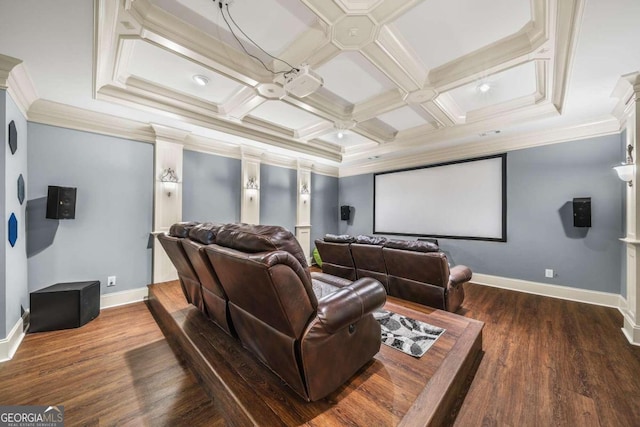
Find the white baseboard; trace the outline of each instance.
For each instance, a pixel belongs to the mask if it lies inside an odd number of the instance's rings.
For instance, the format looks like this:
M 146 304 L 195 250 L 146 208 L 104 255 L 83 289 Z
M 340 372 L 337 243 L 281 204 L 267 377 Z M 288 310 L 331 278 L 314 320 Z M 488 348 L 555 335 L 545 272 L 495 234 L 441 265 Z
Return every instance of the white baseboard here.
M 477 273 L 473 273 L 472 283 L 517 291 L 544 296 L 597 305 L 616 308 L 622 311 L 626 308 L 626 301 L 621 295 L 612 293 L 575 288 L 567 286 L 556 285 L 509 278 L 482 274 Z
M 473 273 L 472 283 L 539 295 L 549 297 L 603 306 L 617 308 L 622 314 L 624 318 L 624 325 L 622 329 L 625 336 L 632 345 L 640 345 L 640 326 L 634 323 L 632 317 L 627 311 L 627 301 L 622 295 L 598 291 L 587 290 L 565 286 L 549 284 L 482 274 L 477 273 Z
M 0 362 L 3 362 L 12 359 L 14 355 L 22 341 L 25 335 L 23 328 L 24 318 L 28 315 L 29 311 L 27 310 L 23 316 L 16 323 L 10 332 L 8 336 L 4 339 L 0 339 Z
M 101 309 L 109 308 L 145 300 L 148 296 L 148 289 L 146 286 L 140 288 L 105 294 L 101 295 L 100 306 Z
M 640 346 L 640 325 L 636 324 L 633 315 L 626 310 L 620 310 L 624 318 L 624 324 L 622 328 L 621 328 L 623 333 L 628 340 L 630 344 Z

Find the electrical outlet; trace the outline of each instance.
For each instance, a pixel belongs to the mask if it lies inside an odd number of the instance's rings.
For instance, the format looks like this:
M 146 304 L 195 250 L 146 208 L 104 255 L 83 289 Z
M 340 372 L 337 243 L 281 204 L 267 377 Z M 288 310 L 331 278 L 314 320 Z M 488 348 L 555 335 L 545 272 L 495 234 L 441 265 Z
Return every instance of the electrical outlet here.
M 111 287 L 116 286 L 116 276 L 108 276 L 107 281 L 107 287 Z
M 554 276 L 554 270 L 552 269 L 545 269 L 545 277 L 548 278 L 553 278 Z

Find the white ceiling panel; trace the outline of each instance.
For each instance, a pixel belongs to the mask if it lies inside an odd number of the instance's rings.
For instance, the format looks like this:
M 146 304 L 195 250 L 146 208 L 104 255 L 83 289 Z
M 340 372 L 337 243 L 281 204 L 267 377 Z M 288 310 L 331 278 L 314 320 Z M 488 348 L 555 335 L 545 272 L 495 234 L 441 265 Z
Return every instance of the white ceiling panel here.
M 319 139 L 344 147 L 348 147 L 363 146 L 369 145 L 373 147 L 379 145 L 375 142 L 359 134 L 349 130 L 347 130 L 342 132 L 342 138 L 338 137 L 338 131 L 325 135 Z
M 228 8 L 232 18 L 242 31 L 238 31 L 231 19 L 227 18 L 235 33 L 244 43 L 249 43 L 250 38 L 272 55 L 278 55 L 316 20 L 316 16 L 297 0 L 263 0 L 257 1 L 237 0 L 231 2 Z M 237 42 L 229 32 L 227 25 L 223 19 L 217 1 L 209 0 L 151 0 L 154 4 L 184 20 L 202 31 L 222 40 L 240 51 Z
M 233 80 L 208 69 L 200 65 L 143 41 L 136 41 L 129 65 L 128 71 L 133 75 L 163 86 L 218 104 L 223 103 L 231 94 L 240 89 L 243 85 Z M 209 83 L 205 86 L 200 86 L 193 81 L 193 75 L 203 75 L 209 79 Z
M 356 104 L 388 90 L 396 87 L 380 70 L 375 67 L 360 53 L 353 51 L 348 51 L 340 54 L 316 70 L 324 79 L 324 87 L 330 91 L 351 103 Z
M 531 19 L 530 0 L 460 0 L 438 1 L 429 0 L 421 2 L 394 22 L 394 26 L 416 52 L 426 67 L 432 69 L 517 32 Z
M 290 105 L 279 101 L 269 100 L 251 111 L 250 115 L 259 119 L 273 123 L 294 130 L 299 129 L 322 122 L 323 120 L 312 114 Z
M 457 88 L 447 93 L 451 96 L 462 111 L 467 112 L 497 104 L 534 93 L 536 89 L 536 79 L 535 62 L 532 61 L 485 78 L 480 80 Z M 489 88 L 485 93 L 479 89 L 482 84 L 487 84 Z
M 399 131 L 408 129 L 426 124 L 428 122 L 410 107 L 406 106 L 386 113 L 376 117 Z

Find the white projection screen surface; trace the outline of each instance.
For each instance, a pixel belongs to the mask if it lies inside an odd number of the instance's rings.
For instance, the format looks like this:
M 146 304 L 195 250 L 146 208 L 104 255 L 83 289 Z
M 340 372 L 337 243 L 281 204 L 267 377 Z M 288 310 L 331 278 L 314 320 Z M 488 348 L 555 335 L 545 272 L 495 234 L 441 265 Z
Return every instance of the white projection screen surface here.
M 486 157 L 413 169 L 380 173 L 374 174 L 374 233 L 476 240 L 506 241 L 506 153 L 496 156 Z

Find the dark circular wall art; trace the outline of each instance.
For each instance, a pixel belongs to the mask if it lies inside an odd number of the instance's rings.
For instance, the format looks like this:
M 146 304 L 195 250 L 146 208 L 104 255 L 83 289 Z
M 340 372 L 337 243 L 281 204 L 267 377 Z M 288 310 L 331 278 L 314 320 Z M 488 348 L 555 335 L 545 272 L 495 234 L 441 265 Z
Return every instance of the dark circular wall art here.
M 14 121 L 12 120 L 9 124 L 8 128 L 9 134 L 9 139 L 8 141 L 9 145 L 12 155 L 15 154 L 16 151 L 18 147 L 17 135 L 17 131 L 16 126 Z
M 23 204 L 25 196 L 25 184 L 22 173 L 21 175 L 20 173 L 17 183 L 17 192 L 18 200 L 21 206 Z

